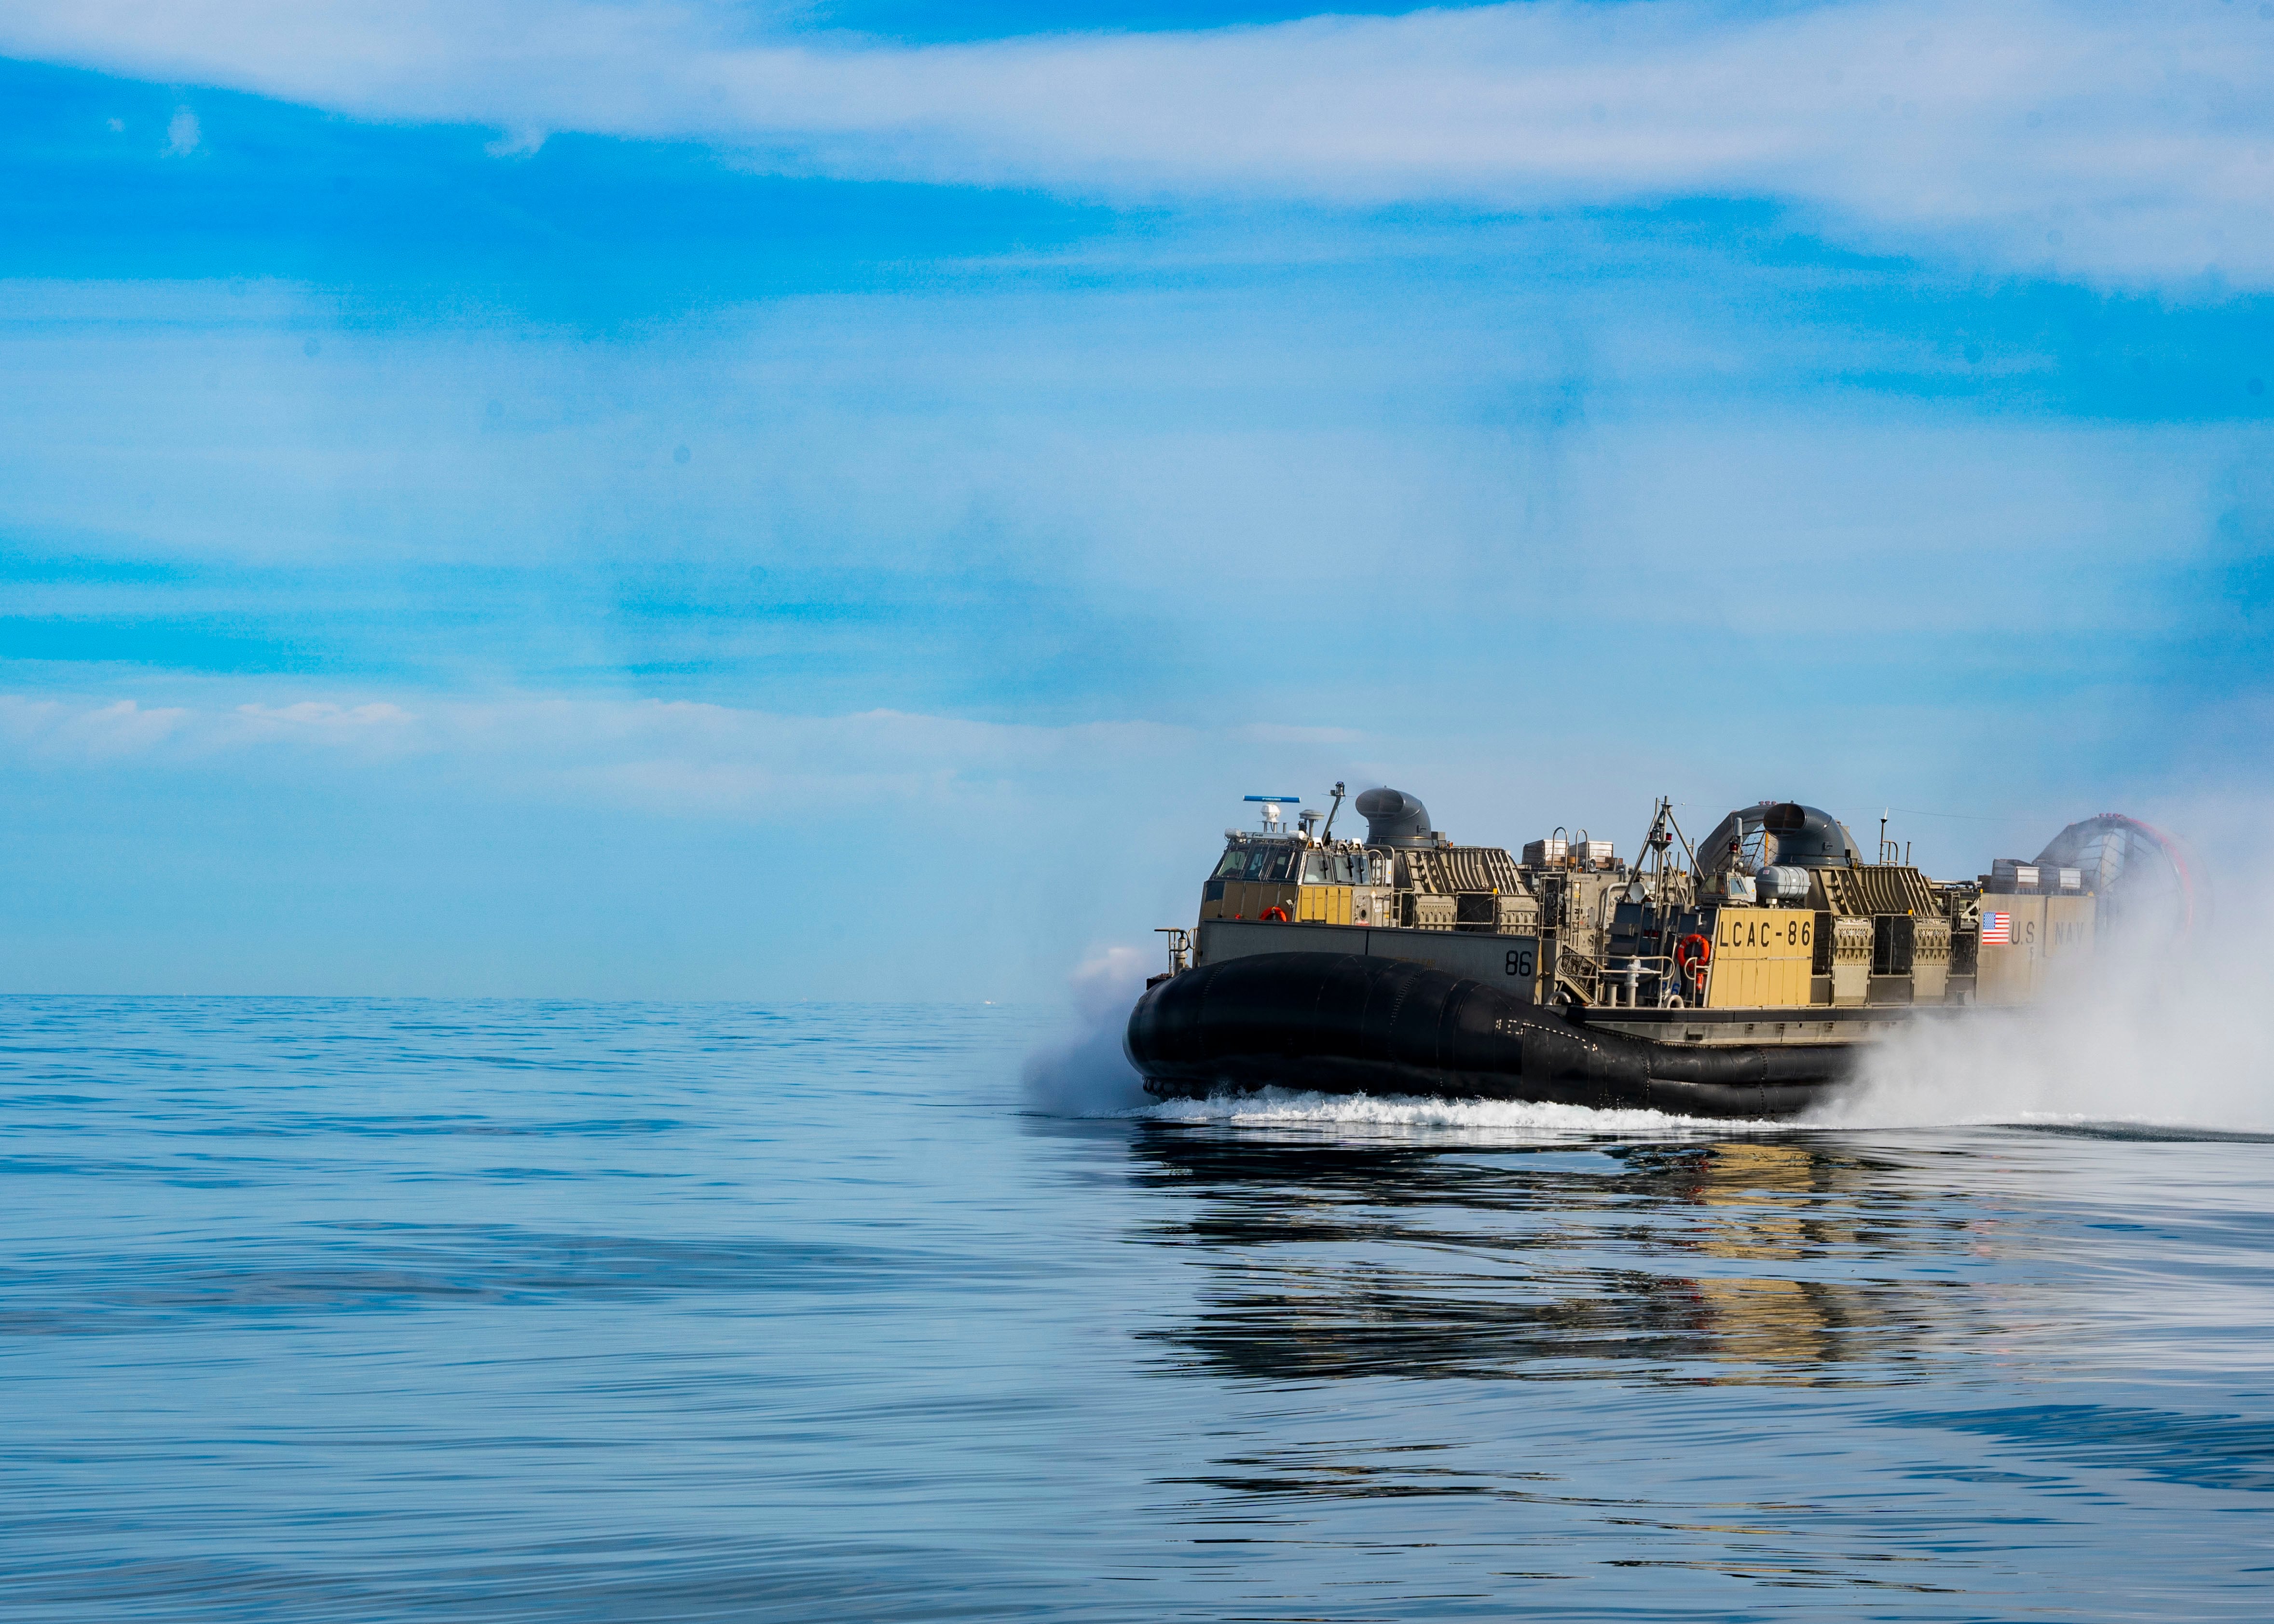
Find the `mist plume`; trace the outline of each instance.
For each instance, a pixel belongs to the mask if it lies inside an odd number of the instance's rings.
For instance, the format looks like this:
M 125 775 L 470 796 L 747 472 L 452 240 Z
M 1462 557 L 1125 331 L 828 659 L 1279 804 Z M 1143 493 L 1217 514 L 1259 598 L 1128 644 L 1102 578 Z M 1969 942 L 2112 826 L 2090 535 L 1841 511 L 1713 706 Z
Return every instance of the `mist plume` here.
M 1148 957 L 1136 948 L 1117 945 L 1086 960 L 1068 978 L 1079 1025 L 1078 1034 L 1032 1053 L 1022 1066 L 1022 1090 L 1028 1109 L 1045 1115 L 1066 1116 L 1102 1116 L 1141 1106 L 1148 1102 L 1140 1078 L 1122 1051 L 1123 1033 L 1132 1007 L 1143 990 Z
M 2011 1010 L 1972 1009 L 1953 1020 L 1925 1019 L 1871 1050 L 1856 1087 L 1808 1115 L 1804 1121 L 1827 1126 L 1909 1126 L 1953 1123 L 2102 1122 L 2243 1132 L 2274 1131 L 2274 966 L 2249 942 L 2248 922 L 2263 918 L 2270 898 L 2222 896 L 2213 923 L 2185 941 L 2107 938 L 2075 985 L 2037 1005 Z

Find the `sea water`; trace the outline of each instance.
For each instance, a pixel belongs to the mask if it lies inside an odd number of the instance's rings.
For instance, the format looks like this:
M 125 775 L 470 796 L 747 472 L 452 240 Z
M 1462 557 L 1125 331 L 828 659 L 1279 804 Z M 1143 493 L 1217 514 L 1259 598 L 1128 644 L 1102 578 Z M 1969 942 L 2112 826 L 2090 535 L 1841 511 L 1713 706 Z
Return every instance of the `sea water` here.
M 1037 1114 L 1017 1083 L 1043 1018 L 1009 1009 L 256 1000 L 1 1000 L 0 1613 L 56 1620 L 2256 1619 L 2274 1609 L 2274 1140 L 2246 1134 L 2075 1121 L 1774 1130 L 1628 1114 L 1277 1096 L 1082 1117 Z

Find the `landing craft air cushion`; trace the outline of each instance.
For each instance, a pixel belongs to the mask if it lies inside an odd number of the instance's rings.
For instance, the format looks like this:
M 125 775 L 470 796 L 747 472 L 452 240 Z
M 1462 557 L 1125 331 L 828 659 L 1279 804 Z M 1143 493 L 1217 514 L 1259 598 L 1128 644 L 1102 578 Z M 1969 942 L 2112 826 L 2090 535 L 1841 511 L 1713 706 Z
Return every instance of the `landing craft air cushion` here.
M 1169 928 L 1169 972 L 1153 978 L 1128 1021 L 1125 1049 L 1152 1094 L 1178 1097 L 1261 1087 L 1487 1098 L 1718 1115 L 1781 1116 L 1804 1109 L 1851 1076 L 1862 1046 L 1905 1025 L 1976 1006 L 2030 1003 L 2081 970 L 2107 916 L 2100 905 L 2135 845 L 2158 852 L 2187 884 L 2175 848 L 2155 830 L 2113 814 L 2071 825 L 2034 865 L 2005 859 L 1972 882 L 1933 882 L 1883 838 L 1878 861 L 1866 862 L 1846 825 L 1815 806 L 1773 801 L 1734 811 L 1693 848 L 1661 799 L 1636 863 L 1621 861 L 1610 842 L 1556 832 L 1522 849 L 1462 846 L 1434 829 L 1422 801 L 1397 789 L 1367 790 L 1354 803 L 1368 827 L 1363 840 L 1333 837 L 1345 789 L 1338 784 L 1327 817 L 1304 810 L 1288 830 L 1278 808 L 1295 798 L 1263 795 L 1260 830 L 1230 830 L 1193 929 Z

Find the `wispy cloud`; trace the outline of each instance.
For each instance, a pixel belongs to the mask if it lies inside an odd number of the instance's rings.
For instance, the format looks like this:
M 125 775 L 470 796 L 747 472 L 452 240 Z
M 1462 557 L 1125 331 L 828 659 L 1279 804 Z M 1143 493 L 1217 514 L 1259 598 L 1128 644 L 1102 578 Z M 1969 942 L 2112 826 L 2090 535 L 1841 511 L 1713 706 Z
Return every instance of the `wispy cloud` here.
M 390 702 L 343 703 L 300 700 L 279 704 L 250 702 L 226 708 L 200 708 L 179 704 L 146 704 L 133 699 L 94 700 L 71 696 L 0 694 L 0 751 L 21 766 L 162 762 L 177 765 L 266 744 L 350 748 L 365 754 L 397 754 L 417 744 L 420 719 Z
M 200 121 L 193 112 L 185 108 L 177 110 L 169 123 L 166 154 L 171 156 L 187 156 L 196 152 L 200 145 L 201 131 Z
M 484 123 L 519 152 L 562 130 L 710 141 L 761 165 L 838 174 L 1035 186 L 1096 196 L 1284 195 L 1360 205 L 1434 199 L 1516 209 L 1708 195 L 1774 198 L 1814 212 L 1836 236 L 2103 281 L 2153 283 L 2205 276 L 2258 286 L 2274 280 L 2274 24 L 2254 4 L 1904 1 L 1754 10 L 1702 3 L 1507 5 L 1196 32 L 1068 35 L 912 48 L 832 34 L 753 34 L 743 9 L 686 4 L 225 0 L 24 0 L 0 17 L 0 49 L 144 77 L 230 86 L 371 117 Z
M 880 808 L 897 804 L 989 803 L 1004 785 L 1070 768 L 1092 776 L 1111 765 L 1188 753 L 1195 740 L 1188 730 L 1141 723 L 1035 726 L 883 710 L 834 717 L 789 716 L 721 704 L 529 695 L 414 701 L 297 699 L 158 703 L 56 694 L 0 694 L 0 758 L 20 769 L 74 770 L 95 767 L 235 771 L 256 758 L 383 767 L 412 757 L 455 766 L 508 790 L 632 808 L 646 813 L 794 822 L 822 807 Z

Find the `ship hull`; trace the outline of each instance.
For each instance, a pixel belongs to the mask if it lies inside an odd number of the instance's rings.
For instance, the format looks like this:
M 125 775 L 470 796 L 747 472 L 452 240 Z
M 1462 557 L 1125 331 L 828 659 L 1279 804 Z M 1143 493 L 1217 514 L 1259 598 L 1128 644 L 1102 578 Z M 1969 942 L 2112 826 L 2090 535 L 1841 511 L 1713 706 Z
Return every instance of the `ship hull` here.
M 1587 1025 L 1585 1015 L 1525 1003 L 1493 986 L 1419 964 L 1352 954 L 1259 953 L 1196 966 L 1150 988 L 1131 1014 L 1124 1048 L 1150 1093 L 1170 1098 L 1273 1087 L 1320 1092 L 1427 1095 L 1650 1109 L 1700 1116 L 1787 1117 L 1821 1101 L 1852 1079 L 1860 1051 L 1855 1042 L 1683 1045 Z

